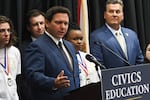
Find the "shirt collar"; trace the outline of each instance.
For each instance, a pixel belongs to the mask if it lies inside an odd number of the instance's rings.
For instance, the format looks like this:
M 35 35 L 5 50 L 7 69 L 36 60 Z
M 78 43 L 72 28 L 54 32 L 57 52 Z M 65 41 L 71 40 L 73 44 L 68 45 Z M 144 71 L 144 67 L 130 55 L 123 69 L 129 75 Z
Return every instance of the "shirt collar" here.
M 36 41 L 34 40 L 38 39 L 32 36 L 31 37 L 32 41 Z
M 61 43 L 63 43 L 63 42 L 62 38 L 59 40 L 54 37 L 49 33 L 46 31 L 45 32 L 56 44 L 57 46 L 60 40 Z
M 115 30 L 112 28 L 106 23 L 105 23 L 107 27 L 113 34 L 115 37 L 115 33 L 118 32 L 122 35 L 121 27 L 120 25 L 118 30 Z

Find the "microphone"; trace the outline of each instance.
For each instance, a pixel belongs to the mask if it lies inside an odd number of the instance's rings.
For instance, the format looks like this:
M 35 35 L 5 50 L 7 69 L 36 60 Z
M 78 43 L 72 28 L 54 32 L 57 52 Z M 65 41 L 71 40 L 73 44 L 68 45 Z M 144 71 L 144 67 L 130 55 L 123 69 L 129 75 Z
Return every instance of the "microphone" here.
M 106 69 L 106 67 L 96 60 L 92 55 L 88 54 L 85 56 L 88 61 L 95 63 L 96 66 L 96 70 L 98 70 L 97 66 L 99 66 L 103 69 Z
M 88 54 L 86 54 L 85 58 L 89 61 L 95 63 L 95 69 L 96 67 L 97 74 L 99 78 L 100 81 L 101 79 L 101 77 L 99 76 L 101 76 L 98 70 L 98 66 L 99 66 L 103 69 L 106 69 L 106 67 L 104 66 L 95 59 L 92 55 Z
M 102 43 L 98 42 L 95 41 L 94 44 L 96 44 L 100 46 L 102 46 L 114 55 L 123 61 L 130 66 L 132 65 L 125 59 L 112 50 Z

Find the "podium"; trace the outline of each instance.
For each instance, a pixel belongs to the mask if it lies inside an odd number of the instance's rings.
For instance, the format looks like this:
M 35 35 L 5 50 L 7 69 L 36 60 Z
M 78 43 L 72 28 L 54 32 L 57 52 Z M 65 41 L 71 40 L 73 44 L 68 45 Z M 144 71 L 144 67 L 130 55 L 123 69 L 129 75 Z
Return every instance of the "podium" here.
M 150 100 L 150 78 L 148 77 L 150 74 L 150 64 L 139 64 L 137 65 L 127 66 L 115 68 L 102 70 L 101 73 L 102 79 L 101 83 L 102 89 L 102 99 L 105 100 Z
M 68 93 L 66 93 L 68 94 L 64 96 L 64 100 L 82 100 L 80 99 L 87 100 L 102 100 L 101 93 L 101 83 L 99 82 L 97 83 L 92 83 L 85 86 L 79 88 Z

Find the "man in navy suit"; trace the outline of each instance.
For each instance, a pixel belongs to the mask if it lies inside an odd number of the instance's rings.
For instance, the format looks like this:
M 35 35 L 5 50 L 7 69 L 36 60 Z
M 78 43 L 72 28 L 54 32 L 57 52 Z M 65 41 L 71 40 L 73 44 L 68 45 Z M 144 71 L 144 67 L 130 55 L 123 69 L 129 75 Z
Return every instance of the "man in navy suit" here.
M 68 29 L 68 26 L 70 18 L 70 12 L 67 8 L 59 6 L 57 6 L 50 8 L 46 13 L 46 30 L 44 34 L 42 35 L 36 40 L 29 45 L 26 50 L 24 60 L 24 66 L 23 71 L 29 84 L 31 92 L 31 100 L 63 100 L 63 96 L 68 92 L 75 89 L 79 88 L 80 84 L 79 83 L 79 74 L 78 63 L 76 58 L 75 51 L 73 45 L 69 42 L 61 38 L 63 38 L 63 37 L 66 33 Z M 68 60 L 67 62 L 65 58 L 61 51 L 59 46 L 59 42 L 61 42 L 64 52 Z
M 21 47 L 20 48 L 22 57 L 23 59 L 25 50 L 30 43 L 35 40 L 44 33 L 45 29 L 45 14 L 41 11 L 37 9 L 33 9 L 29 11 L 28 12 L 26 18 L 26 25 L 28 32 L 24 34 L 27 36 L 25 40 L 22 43 Z M 20 100 L 30 100 L 30 90 L 29 90 L 25 79 L 23 75 L 21 74 L 18 79 L 18 88 Z M 23 67 L 23 64 L 22 65 Z
M 25 35 L 26 37 L 21 46 L 21 47 L 22 53 L 30 43 L 35 40 L 44 33 L 45 29 L 45 14 L 41 11 L 37 9 L 31 9 L 33 10 L 29 10 L 26 16 L 26 23 L 27 33 Z
M 123 2 L 120 0 L 107 0 L 104 14 L 105 24 L 104 26 L 98 29 L 91 33 L 90 40 L 90 47 L 91 53 L 95 56 L 97 60 L 106 66 L 106 68 L 112 68 L 125 66 L 138 64 L 143 63 L 143 56 L 136 33 L 132 30 L 128 28 L 123 27 L 122 28 L 120 24 L 124 18 L 123 13 Z

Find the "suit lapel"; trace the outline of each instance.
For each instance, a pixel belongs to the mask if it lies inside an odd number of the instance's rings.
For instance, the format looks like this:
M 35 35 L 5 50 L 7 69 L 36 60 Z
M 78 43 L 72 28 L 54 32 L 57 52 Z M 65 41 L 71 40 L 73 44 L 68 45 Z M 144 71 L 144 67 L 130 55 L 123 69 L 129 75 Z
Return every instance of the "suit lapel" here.
M 64 41 L 64 44 L 70 56 L 72 61 L 73 69 L 74 69 L 75 69 L 74 65 L 75 67 L 74 61 L 75 63 L 74 58 L 75 57 L 72 57 L 77 55 L 73 54 L 72 49 L 71 50 L 70 45 L 67 45 L 69 44 L 65 42 L 67 41 Z M 73 71 L 74 71 L 74 70 L 73 70 Z
M 108 37 L 111 37 L 107 39 L 104 40 L 107 40 L 108 43 L 107 43 L 111 48 L 109 49 L 115 50 L 113 51 L 120 55 L 124 58 L 126 58 L 125 55 L 122 50 L 119 43 L 118 42 L 116 38 L 111 31 L 110 31 L 107 27 L 105 32 Z
M 55 54 L 59 57 L 57 58 L 63 59 L 63 57 L 60 52 L 56 44 L 50 37 L 45 34 L 44 34 L 46 38 L 45 40 L 46 42 L 44 43 L 47 43 L 47 46 L 54 51 L 55 51 Z
M 132 42 L 130 42 L 129 34 L 130 35 L 125 29 L 122 29 L 123 34 L 125 39 L 127 51 L 128 59 L 129 59 L 131 54 L 130 54 L 132 49 L 132 45 L 131 47 Z

